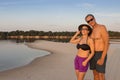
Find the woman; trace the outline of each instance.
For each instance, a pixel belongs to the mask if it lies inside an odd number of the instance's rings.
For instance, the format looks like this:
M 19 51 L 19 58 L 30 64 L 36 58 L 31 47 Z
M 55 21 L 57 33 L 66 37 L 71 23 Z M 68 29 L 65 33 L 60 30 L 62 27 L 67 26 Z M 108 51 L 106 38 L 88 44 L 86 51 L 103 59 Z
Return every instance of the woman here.
M 72 38 L 71 37 L 70 43 L 77 44 L 77 46 L 76 46 L 78 50 L 77 54 L 74 61 L 76 74 L 77 78 L 77 80 L 83 80 L 86 73 L 88 69 L 88 64 L 90 59 L 93 57 L 94 53 L 94 44 L 93 40 L 89 37 L 91 35 L 92 31 L 92 29 L 89 25 L 85 24 L 81 24 L 78 28 L 78 30 Z M 78 35 L 81 35 L 81 37 L 78 37 Z

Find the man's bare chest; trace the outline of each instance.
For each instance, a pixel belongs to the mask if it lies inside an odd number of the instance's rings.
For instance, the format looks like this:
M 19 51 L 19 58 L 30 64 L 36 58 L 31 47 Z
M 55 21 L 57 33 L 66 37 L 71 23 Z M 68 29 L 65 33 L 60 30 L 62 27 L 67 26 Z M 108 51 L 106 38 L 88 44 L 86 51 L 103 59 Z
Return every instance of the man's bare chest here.
M 102 37 L 101 36 L 100 30 L 93 30 L 92 35 L 91 33 L 91 37 L 94 39 L 98 39 Z

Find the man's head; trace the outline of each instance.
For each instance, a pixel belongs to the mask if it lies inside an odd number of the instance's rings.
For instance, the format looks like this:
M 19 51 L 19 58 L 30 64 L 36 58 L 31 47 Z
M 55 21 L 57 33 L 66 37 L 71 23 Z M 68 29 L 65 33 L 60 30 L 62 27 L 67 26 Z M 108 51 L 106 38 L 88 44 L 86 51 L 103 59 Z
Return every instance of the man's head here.
M 93 27 L 93 25 L 94 27 L 96 23 L 94 15 L 90 14 L 88 14 L 85 18 L 85 20 L 89 25 Z

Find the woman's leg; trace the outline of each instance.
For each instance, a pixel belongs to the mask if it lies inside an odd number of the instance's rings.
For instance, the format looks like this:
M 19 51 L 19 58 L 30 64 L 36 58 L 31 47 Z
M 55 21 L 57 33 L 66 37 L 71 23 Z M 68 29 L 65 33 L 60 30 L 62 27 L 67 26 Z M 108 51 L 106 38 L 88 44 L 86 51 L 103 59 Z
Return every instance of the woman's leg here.
M 77 79 L 78 79 L 79 70 L 75 70 Z
M 83 80 L 86 73 L 87 72 L 79 72 L 78 75 L 78 79 L 76 80 Z

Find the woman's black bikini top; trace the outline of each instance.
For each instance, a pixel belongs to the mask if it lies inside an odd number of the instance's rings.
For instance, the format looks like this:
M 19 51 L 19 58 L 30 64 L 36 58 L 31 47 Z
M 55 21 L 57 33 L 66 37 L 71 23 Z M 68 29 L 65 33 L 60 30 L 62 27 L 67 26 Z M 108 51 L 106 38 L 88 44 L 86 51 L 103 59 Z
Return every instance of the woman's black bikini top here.
M 85 50 L 90 50 L 90 46 L 87 44 L 80 44 L 78 43 L 76 47 L 78 48 L 76 49 L 81 49 L 87 51 Z M 86 41 L 87 43 L 87 40 Z

